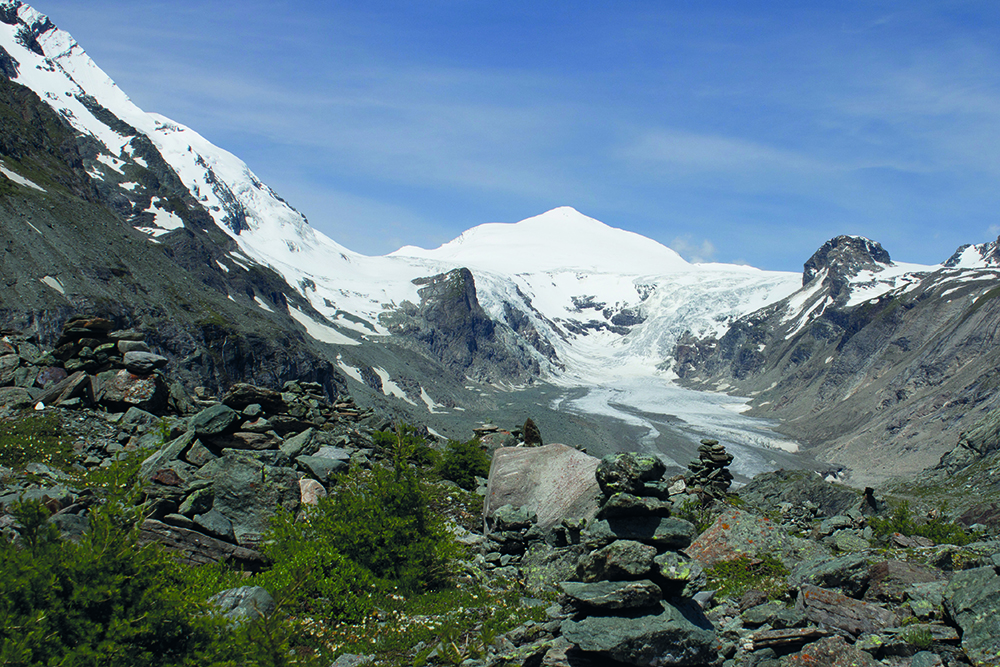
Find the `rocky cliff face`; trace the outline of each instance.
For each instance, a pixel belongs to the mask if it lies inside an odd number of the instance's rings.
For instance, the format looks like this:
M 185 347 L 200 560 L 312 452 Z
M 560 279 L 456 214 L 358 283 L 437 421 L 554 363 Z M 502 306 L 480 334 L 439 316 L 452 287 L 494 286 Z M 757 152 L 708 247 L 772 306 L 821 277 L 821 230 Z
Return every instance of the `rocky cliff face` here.
M 739 320 L 719 340 L 686 337 L 677 348 L 675 368 L 689 386 L 707 389 L 731 389 L 752 397 L 753 414 L 782 420 L 781 430 L 811 445 L 816 456 L 836 467 L 846 468 L 852 482 L 863 485 L 891 476 L 909 474 L 935 464 L 981 416 L 999 403 L 994 390 L 1000 380 L 995 332 L 1000 321 L 1000 290 L 995 289 L 997 271 L 985 268 L 960 270 L 947 268 L 910 274 L 891 264 L 887 253 L 877 244 L 854 237 L 839 237 L 825 244 L 805 265 L 802 290 L 783 301 Z M 884 284 L 892 278 L 900 285 L 888 290 Z
M 405 301 L 398 310 L 383 315 L 381 321 L 397 339 L 404 341 L 443 363 L 455 375 L 488 382 L 530 382 L 540 374 L 539 363 L 511 328 L 489 318 L 478 301 L 474 279 L 469 269 L 461 268 L 442 274 L 414 280 L 421 300 L 419 306 Z

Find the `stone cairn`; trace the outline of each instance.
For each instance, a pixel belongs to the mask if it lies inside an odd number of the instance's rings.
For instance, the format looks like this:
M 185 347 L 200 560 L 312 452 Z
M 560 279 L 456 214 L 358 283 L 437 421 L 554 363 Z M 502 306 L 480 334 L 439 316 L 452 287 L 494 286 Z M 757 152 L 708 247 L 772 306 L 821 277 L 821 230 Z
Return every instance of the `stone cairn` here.
M 495 570 L 496 575 L 512 579 L 517 578 L 519 573 L 517 567 L 521 562 L 523 556 L 532 543 L 541 541 L 546 537 L 537 525 L 537 515 L 529 512 L 524 508 L 505 505 L 496 510 L 487 522 L 488 533 L 484 551 L 486 570 Z
M 714 630 L 693 598 L 706 581 L 702 569 L 681 552 L 696 536 L 691 523 L 670 516 L 671 503 L 664 500 L 664 465 L 657 457 L 623 453 L 603 458 L 595 473 L 604 499 L 596 521 L 583 532 L 584 543 L 590 551 L 579 561 L 575 580 L 559 584 L 565 594 L 564 611 L 571 616 L 561 624 L 561 636 L 594 665 L 608 660 L 637 665 L 685 665 L 706 664 L 715 659 L 716 640 Z
M 151 352 L 141 332 L 133 330 L 116 330 L 113 321 L 97 317 L 75 317 L 66 322 L 54 349 L 44 353 L 32 338 L 10 332 L 0 338 L 0 408 L 17 409 L 36 405 L 74 408 L 98 405 L 112 411 L 123 411 L 133 407 L 163 415 L 169 409 L 170 389 L 160 371 L 168 362 L 167 358 Z
M 734 459 L 718 441 L 713 439 L 703 439 L 699 448 L 699 459 L 691 462 L 688 467 L 692 474 L 686 478 L 686 486 L 693 491 L 700 491 L 713 498 L 725 498 L 734 478 L 728 468 Z

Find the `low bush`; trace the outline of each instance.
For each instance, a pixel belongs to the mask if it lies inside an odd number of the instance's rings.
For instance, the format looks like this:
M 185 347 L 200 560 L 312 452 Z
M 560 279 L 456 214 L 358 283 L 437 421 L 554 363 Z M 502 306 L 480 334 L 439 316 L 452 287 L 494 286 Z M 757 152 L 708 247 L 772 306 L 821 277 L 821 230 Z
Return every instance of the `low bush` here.
M 946 508 L 942 507 L 935 516 L 922 523 L 916 520 L 914 516 L 908 501 L 904 500 L 894 507 L 888 516 L 870 518 L 869 523 L 876 535 L 883 536 L 900 533 L 906 536 L 921 536 L 932 540 L 937 544 L 950 544 L 961 546 L 968 544 L 974 539 L 965 529 L 951 521 L 945 520 Z
M 225 628 L 187 595 L 182 570 L 156 547 L 137 547 L 130 519 L 122 507 L 109 507 L 90 513 L 91 530 L 77 543 L 60 540 L 56 527 L 47 521 L 47 510 L 37 502 L 15 503 L 14 514 L 21 526 L 21 542 L 0 539 L 0 665 L 73 665 L 142 666 L 190 664 L 191 659 L 214 665 L 213 657 L 221 657 Z
M 491 460 L 484 450 L 478 438 L 465 442 L 450 440 L 441 459 L 435 471 L 443 478 L 454 482 L 466 490 L 471 490 L 476 487 L 476 476 L 486 478 L 489 474 Z
M 353 468 L 338 479 L 330 495 L 320 500 L 316 507 L 307 509 L 302 522 L 289 512 L 278 513 L 263 550 L 275 562 L 272 569 L 258 576 L 259 585 L 294 599 L 296 604 L 327 619 L 356 620 L 370 611 L 373 597 L 378 590 L 422 591 L 442 585 L 446 581 L 458 549 L 442 518 L 430 509 L 430 490 L 419 478 L 415 469 L 399 459 L 392 468 L 377 466 L 370 471 Z

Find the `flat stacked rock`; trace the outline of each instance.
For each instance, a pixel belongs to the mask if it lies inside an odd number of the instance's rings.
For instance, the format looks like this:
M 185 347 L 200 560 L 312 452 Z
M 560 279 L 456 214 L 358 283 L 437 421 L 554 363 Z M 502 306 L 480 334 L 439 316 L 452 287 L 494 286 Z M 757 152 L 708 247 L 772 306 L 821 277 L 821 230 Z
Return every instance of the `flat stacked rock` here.
M 116 330 L 113 321 L 96 317 L 76 317 L 66 321 L 54 350 L 44 353 L 33 338 L 9 332 L 0 339 L 0 409 L 14 410 L 35 405 L 69 408 L 99 406 L 114 412 L 125 411 L 133 407 L 160 414 L 168 412 L 170 396 L 167 382 L 159 371 L 168 363 L 168 359 L 150 351 L 141 333 L 134 330 Z
M 658 498 L 665 467 L 656 457 L 625 453 L 603 458 L 595 473 L 604 498 L 596 521 L 584 532 L 584 541 L 591 551 L 579 561 L 576 580 L 560 584 L 565 596 L 564 611 L 572 615 L 561 625 L 561 636 L 594 665 L 610 660 L 633 665 L 700 665 L 715 660 L 715 632 L 692 597 L 704 582 L 702 570 L 680 551 L 691 543 L 696 531 L 690 523 L 670 516 L 671 504 Z
M 691 462 L 688 467 L 692 474 L 686 480 L 687 487 L 695 489 L 700 489 L 706 494 L 715 498 L 724 498 L 733 481 L 733 477 L 728 468 L 734 458 L 717 440 L 703 439 L 699 448 L 699 459 Z

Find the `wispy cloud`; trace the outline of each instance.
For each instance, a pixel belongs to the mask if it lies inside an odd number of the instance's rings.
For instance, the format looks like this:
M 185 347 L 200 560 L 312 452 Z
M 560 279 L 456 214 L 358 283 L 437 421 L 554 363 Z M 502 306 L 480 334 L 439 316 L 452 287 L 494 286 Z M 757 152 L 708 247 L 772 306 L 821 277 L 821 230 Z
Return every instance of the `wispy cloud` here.
M 624 157 L 656 164 L 662 168 L 675 172 L 685 172 L 746 173 L 753 170 L 794 172 L 830 170 L 831 166 L 807 155 L 742 138 L 665 129 L 650 130 L 622 151 Z
M 690 233 L 673 239 L 669 246 L 687 260 L 693 263 L 701 263 L 710 262 L 714 260 L 717 251 L 715 245 L 707 239 L 697 241 Z

